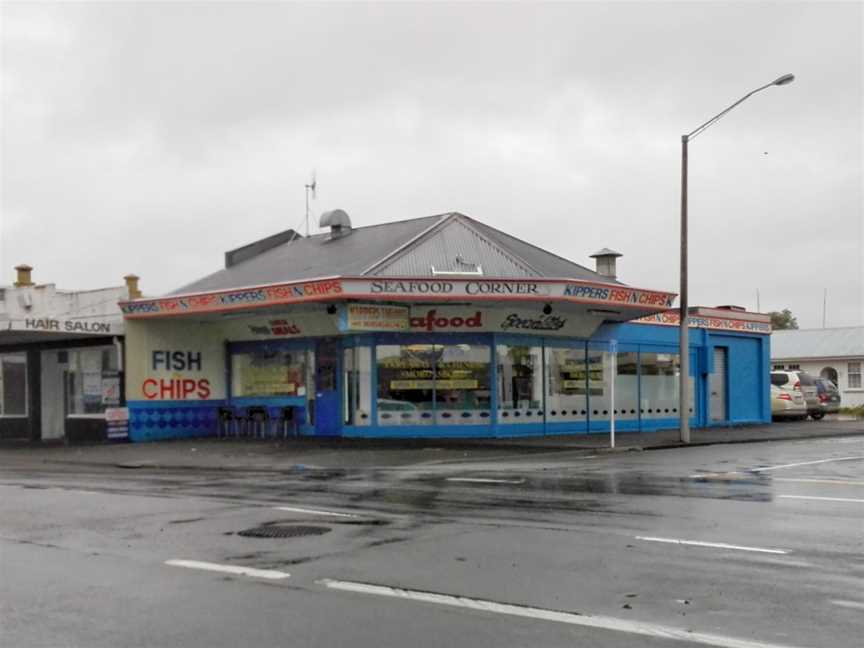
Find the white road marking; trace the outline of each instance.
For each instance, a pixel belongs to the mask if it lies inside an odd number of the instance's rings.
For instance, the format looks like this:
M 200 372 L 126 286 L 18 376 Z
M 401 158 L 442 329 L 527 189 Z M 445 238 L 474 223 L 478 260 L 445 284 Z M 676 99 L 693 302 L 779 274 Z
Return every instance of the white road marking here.
M 835 485 L 845 485 L 864 486 L 864 481 L 849 480 L 829 479 L 807 478 L 784 478 L 774 477 L 772 481 L 784 482 L 813 483 Z
M 748 472 L 763 472 L 800 466 L 842 461 L 864 460 L 864 456 L 854 456 L 850 457 L 833 458 L 810 461 L 773 466 L 752 469 Z
M 835 605 L 854 609 L 859 609 L 864 610 L 864 602 L 851 601 L 843 600 L 831 600 L 830 602 Z
M 812 500 L 823 501 L 849 502 L 853 503 L 864 503 L 864 499 L 856 498 L 827 497 L 821 496 L 786 495 L 785 495 L 780 495 L 779 498 L 790 499 Z
M 636 536 L 634 537 L 639 540 L 666 543 L 682 545 L 727 549 L 774 554 L 787 554 L 790 553 L 784 550 L 742 546 L 723 543 L 708 542 L 655 537 Z
M 190 560 L 172 559 L 164 562 L 166 565 L 205 570 L 230 574 L 248 576 L 258 578 L 275 580 L 288 578 L 290 574 L 286 572 L 271 570 L 258 569 L 246 567 L 205 562 Z
M 274 507 L 276 510 L 314 515 L 328 516 L 335 517 L 354 518 L 358 517 L 357 515 L 337 512 L 309 509 L 297 507 L 292 507 L 280 506 L 278 507 Z
M 499 614 L 615 631 L 670 640 L 676 640 L 728 648 L 790 648 L 789 646 L 742 639 L 720 635 L 691 631 L 681 628 L 599 615 L 581 614 L 520 605 L 502 603 L 481 599 L 355 582 L 323 579 L 316 582 L 331 589 L 400 599 Z
M 514 484 L 520 484 L 525 482 L 525 479 L 512 480 L 484 478 L 457 478 L 447 478 L 446 481 L 458 482 L 481 483 L 491 483 Z

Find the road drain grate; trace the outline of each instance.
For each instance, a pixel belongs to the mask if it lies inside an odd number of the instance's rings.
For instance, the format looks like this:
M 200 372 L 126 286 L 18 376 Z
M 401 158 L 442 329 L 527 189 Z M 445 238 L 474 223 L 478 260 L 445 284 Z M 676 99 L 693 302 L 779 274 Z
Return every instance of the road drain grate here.
M 315 526 L 293 525 L 271 525 L 267 526 L 261 526 L 239 531 L 238 535 L 246 537 L 267 538 L 289 538 L 307 536 L 316 536 L 325 534 L 331 531 L 329 527 Z

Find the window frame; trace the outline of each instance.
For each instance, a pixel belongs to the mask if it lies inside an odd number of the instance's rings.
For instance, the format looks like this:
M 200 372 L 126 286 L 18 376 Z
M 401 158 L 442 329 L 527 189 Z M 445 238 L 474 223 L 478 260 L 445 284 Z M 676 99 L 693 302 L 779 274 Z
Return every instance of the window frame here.
M 864 389 L 864 383 L 862 383 L 862 364 L 864 364 L 860 361 L 847 361 L 847 388 L 850 390 L 860 390 Z M 853 386 L 852 381 L 853 376 L 857 377 L 857 385 Z
M 2 371 L 2 362 L 4 358 L 11 357 L 23 358 L 24 372 L 24 414 L 6 414 L 5 401 L 0 409 L 0 419 L 28 419 L 30 416 L 30 399 L 29 380 L 30 376 L 29 369 L 29 360 L 26 352 L 4 352 L 0 354 L 0 371 Z M 0 394 L 0 399 L 4 398 L 1 392 Z
M 100 383 L 103 378 L 106 371 L 115 372 L 120 375 L 119 362 L 116 347 L 109 344 L 99 344 L 99 345 L 61 349 L 69 354 L 63 373 L 64 418 L 76 420 L 90 420 L 94 419 L 99 420 L 105 418 L 105 412 L 73 413 L 69 411 L 71 405 L 69 389 L 69 379 L 72 372 L 68 369 L 70 362 L 68 358 L 75 354 L 85 353 L 89 351 L 96 351 L 103 353 L 107 350 L 109 354 L 113 354 L 115 369 L 106 369 L 102 368 L 100 371 Z M 105 404 L 104 409 L 108 409 L 112 407 L 118 407 L 115 405 L 109 406 Z

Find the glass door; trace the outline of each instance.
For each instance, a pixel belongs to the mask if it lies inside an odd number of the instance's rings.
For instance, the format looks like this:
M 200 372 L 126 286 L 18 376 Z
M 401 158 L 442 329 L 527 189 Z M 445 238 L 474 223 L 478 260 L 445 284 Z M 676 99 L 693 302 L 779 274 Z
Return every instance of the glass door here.
M 340 350 L 338 340 L 334 339 L 326 339 L 318 342 L 316 352 L 315 386 L 314 422 L 317 436 L 335 436 L 339 434 L 340 428 L 339 367 L 339 354 Z

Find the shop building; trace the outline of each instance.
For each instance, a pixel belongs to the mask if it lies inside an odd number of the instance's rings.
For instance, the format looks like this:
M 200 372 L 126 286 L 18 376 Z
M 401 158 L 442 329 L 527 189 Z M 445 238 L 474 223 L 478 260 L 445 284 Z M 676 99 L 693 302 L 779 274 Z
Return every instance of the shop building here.
M 164 297 L 124 301 L 127 350 L 126 392 L 132 441 L 217 434 L 229 422 L 266 418 L 272 430 L 306 435 L 356 437 L 496 437 L 607 432 L 614 417 L 616 430 L 645 431 L 678 427 L 678 318 L 673 293 L 627 286 L 616 278 L 616 251 L 598 251 L 593 271 L 456 212 L 354 229 L 341 209 L 322 215 L 323 233 L 303 238 L 291 230 L 226 253 L 223 268 Z M 697 426 L 769 422 L 769 317 L 733 307 L 691 309 L 691 424 Z
M 124 323 L 118 302 L 137 296 L 137 277 L 127 276 L 125 285 L 93 290 L 71 291 L 58 289 L 54 284 L 35 284 L 31 279 L 33 268 L 19 264 L 14 285 L 0 288 L 0 440 L 41 441 L 99 441 L 107 438 L 105 411 L 123 406 L 123 347 Z

